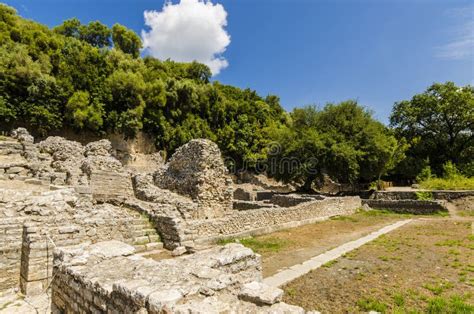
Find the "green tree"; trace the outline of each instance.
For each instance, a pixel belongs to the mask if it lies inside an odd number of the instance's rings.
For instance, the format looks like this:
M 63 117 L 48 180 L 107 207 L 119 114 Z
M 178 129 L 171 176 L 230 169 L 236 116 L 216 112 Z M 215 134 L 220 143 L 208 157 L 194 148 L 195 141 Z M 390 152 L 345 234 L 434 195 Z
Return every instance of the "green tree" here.
M 338 104 L 329 104 L 320 110 L 314 106 L 295 109 L 292 113 L 290 127 L 275 130 L 271 132 L 281 148 L 281 152 L 276 155 L 276 167 L 272 174 L 282 180 L 299 182 L 305 190 L 310 189 L 312 182 L 319 176 L 325 173 L 342 183 L 370 182 L 374 179 L 378 179 L 392 169 L 404 156 L 406 144 L 395 139 L 384 125 L 373 119 L 371 113 L 353 101 L 346 101 Z M 292 168 L 284 169 L 288 166 L 281 160 L 292 160 Z
M 436 173 L 441 174 L 443 164 L 450 161 L 461 166 L 471 161 L 474 153 L 474 90 L 472 86 L 459 87 L 450 81 L 443 84 L 435 83 L 424 92 L 413 96 L 411 100 L 402 101 L 395 104 L 390 118 L 391 126 L 395 128 L 398 137 L 405 137 L 412 143 L 412 147 L 407 154 L 414 159 L 422 160 L 429 158 L 432 167 Z M 416 173 L 422 169 L 417 169 Z
M 101 48 L 104 47 L 110 47 L 111 43 L 110 37 L 112 32 L 107 26 L 103 24 L 98 21 L 93 21 L 87 25 L 83 25 L 79 27 L 79 38 L 84 41 L 95 47 Z
M 112 35 L 114 46 L 125 53 L 129 54 L 136 58 L 139 56 L 139 52 L 142 47 L 142 43 L 140 37 L 131 30 L 120 24 L 115 24 L 112 28 Z
M 80 129 L 87 127 L 93 130 L 98 130 L 102 126 L 103 122 L 103 105 L 96 102 L 97 101 L 92 100 L 88 92 L 86 91 L 77 91 L 70 97 L 67 103 L 66 108 L 66 115 L 69 120 L 72 121 L 73 125 Z
M 56 33 L 66 36 L 75 38 L 79 39 L 80 37 L 80 32 L 81 22 L 76 18 L 70 18 L 72 19 L 65 20 L 62 24 L 58 26 L 53 29 Z

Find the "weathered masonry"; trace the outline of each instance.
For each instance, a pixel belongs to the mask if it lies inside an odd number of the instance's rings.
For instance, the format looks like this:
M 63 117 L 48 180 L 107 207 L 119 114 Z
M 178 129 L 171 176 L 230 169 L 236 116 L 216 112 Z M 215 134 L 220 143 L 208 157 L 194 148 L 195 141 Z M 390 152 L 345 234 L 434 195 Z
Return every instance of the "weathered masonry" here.
M 281 302 L 283 291 L 266 285 L 262 283 L 261 266 L 260 257 L 240 244 L 229 244 L 224 247 L 217 247 L 170 260 L 155 261 L 144 257 L 133 255 L 133 247 L 117 241 L 103 242 L 73 250 L 62 250 L 55 256 L 54 277 L 52 288 L 52 313 L 191 313 L 290 313 L 305 313 L 302 308 Z
M 359 197 L 326 197 L 307 195 L 266 193 L 262 200 L 234 202 L 232 182 L 216 143 L 202 139 L 193 140 L 177 150 L 167 163 L 159 165 L 150 173 L 148 167 L 141 173 L 121 163 L 110 142 L 106 140 L 92 142 L 85 145 L 59 137 L 50 137 L 38 143 L 23 129 L 18 129 L 8 138 L 0 140 L 0 279 L 0 291 L 20 287 L 25 294 L 40 294 L 53 284 L 53 295 L 57 308 L 75 312 L 90 309 L 117 309 L 126 310 L 139 307 L 151 312 L 160 307 L 152 294 L 137 302 L 142 282 L 135 287 L 132 279 L 127 285 L 126 292 L 122 286 L 103 286 L 107 291 L 97 291 L 89 286 L 90 281 L 71 280 L 71 272 L 79 271 L 78 260 L 83 262 L 78 276 L 93 274 L 91 265 L 99 260 L 89 259 L 99 246 L 104 253 L 109 245 L 113 258 L 100 257 L 104 269 L 113 262 L 141 266 L 158 276 L 154 282 L 126 267 L 118 271 L 113 267 L 103 276 L 104 281 L 127 273 L 153 287 L 165 279 L 159 269 L 167 269 L 171 272 L 182 271 L 184 265 L 202 265 L 212 268 L 211 273 L 223 275 L 218 281 L 213 275 L 207 280 L 197 280 L 192 291 L 200 291 L 197 295 L 175 303 L 181 306 L 216 304 L 213 300 L 232 309 L 233 304 L 251 308 L 260 302 L 273 306 L 258 298 L 272 292 L 257 282 L 244 289 L 248 292 L 236 293 L 251 283 L 240 279 L 249 269 L 258 269 L 257 256 L 243 248 L 229 247 L 223 251 L 218 247 L 206 253 L 200 253 L 203 243 L 212 244 L 220 238 L 263 233 L 317 221 L 336 215 L 350 214 L 362 205 Z M 158 262 L 137 255 L 137 253 L 159 249 L 164 247 L 168 249 L 179 249 L 192 255 Z M 67 253 L 56 261 L 62 265 L 54 268 L 59 275 L 52 284 L 53 254 L 57 249 Z M 157 295 L 177 296 L 173 289 L 186 283 L 177 281 Z M 234 261 L 215 266 L 215 260 L 226 260 L 225 254 L 238 254 Z M 114 248 L 131 246 L 133 253 L 114 255 Z M 68 254 L 76 256 L 72 264 L 68 262 Z M 122 298 L 127 304 L 120 303 L 115 296 Z M 239 253 L 249 257 L 241 261 Z M 200 275 L 185 273 L 193 278 Z M 210 288 L 206 285 L 208 281 L 213 283 Z M 259 278 L 253 270 L 252 277 Z

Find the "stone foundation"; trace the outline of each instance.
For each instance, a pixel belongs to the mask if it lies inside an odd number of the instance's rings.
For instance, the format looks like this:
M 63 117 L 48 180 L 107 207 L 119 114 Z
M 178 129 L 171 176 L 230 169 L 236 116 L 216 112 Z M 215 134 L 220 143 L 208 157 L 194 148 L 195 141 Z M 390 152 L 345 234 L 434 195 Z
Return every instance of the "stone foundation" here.
M 214 241 L 221 238 L 226 238 L 267 233 L 287 228 L 294 227 L 326 219 L 333 216 L 342 215 L 347 215 L 355 213 L 357 209 L 361 207 L 361 199 L 358 197 L 334 197 L 321 200 L 315 200 L 302 203 L 296 206 L 290 207 L 264 208 L 241 211 L 237 211 L 223 218 L 211 220 L 198 220 L 189 222 L 183 227 L 186 231 L 186 235 L 182 241 L 187 241 L 192 240 L 200 243 Z
M 415 214 L 433 214 L 439 212 L 447 212 L 446 201 L 432 201 L 410 200 L 402 199 L 404 200 L 391 200 L 369 199 L 367 200 L 362 200 L 362 204 L 366 204 L 370 207 L 376 209 L 387 209 L 394 212 L 398 213 Z
M 379 200 L 417 200 L 417 196 L 416 191 L 375 191 L 371 198 Z M 470 196 L 474 196 L 474 190 L 466 191 L 459 191 L 455 190 L 451 191 L 445 190 L 423 190 L 422 193 L 429 192 L 432 196 L 434 200 L 452 200 L 461 198 L 465 198 Z
M 283 291 L 262 284 L 260 257 L 241 245 L 232 244 L 169 260 L 157 261 L 133 255 L 133 248 L 117 241 L 111 241 L 73 250 L 64 250 L 56 253 L 52 289 L 52 313 L 191 313 L 221 313 L 225 312 L 254 313 L 304 313 L 303 309 L 280 302 Z

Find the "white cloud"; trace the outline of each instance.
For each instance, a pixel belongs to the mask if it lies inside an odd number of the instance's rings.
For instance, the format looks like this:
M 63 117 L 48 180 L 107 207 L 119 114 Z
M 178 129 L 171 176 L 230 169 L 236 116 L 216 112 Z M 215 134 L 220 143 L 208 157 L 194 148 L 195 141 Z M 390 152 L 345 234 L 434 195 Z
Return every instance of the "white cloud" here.
M 176 4 L 167 1 L 161 11 L 144 11 L 145 24 L 149 27 L 149 31 L 142 31 L 142 37 L 145 49 L 153 56 L 162 59 L 171 59 L 177 61 L 184 62 L 197 61 L 208 65 L 214 75 L 217 75 L 220 71 L 228 66 L 227 60 L 222 56 L 230 42 L 230 37 L 224 28 L 227 24 L 227 13 L 222 5 L 213 3 L 205 0 L 181 0 Z
M 437 47 L 436 56 L 441 58 L 450 59 L 459 59 L 470 58 L 474 56 L 474 20 L 473 18 L 474 6 L 470 6 L 463 8 L 458 8 L 450 10 L 446 13 L 453 18 L 459 23 L 457 27 L 453 28 L 451 32 L 453 39 L 449 42 L 441 46 Z

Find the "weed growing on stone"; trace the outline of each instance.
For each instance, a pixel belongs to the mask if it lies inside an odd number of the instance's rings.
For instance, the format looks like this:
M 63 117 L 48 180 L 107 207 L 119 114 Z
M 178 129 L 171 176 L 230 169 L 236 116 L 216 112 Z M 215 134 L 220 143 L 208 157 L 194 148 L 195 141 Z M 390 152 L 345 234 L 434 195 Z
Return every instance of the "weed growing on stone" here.
M 329 268 L 333 266 L 333 265 L 337 263 L 337 260 L 332 260 L 322 265 L 322 267 Z
M 417 200 L 426 201 L 435 199 L 433 197 L 433 196 L 432 192 L 428 191 L 418 191 L 416 192 L 415 192 Z

